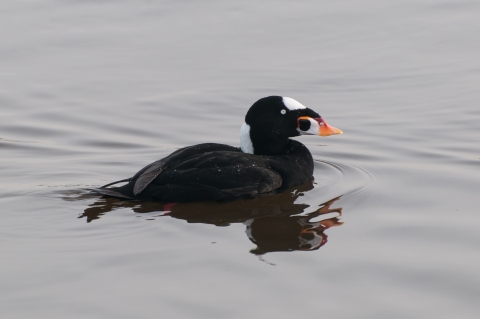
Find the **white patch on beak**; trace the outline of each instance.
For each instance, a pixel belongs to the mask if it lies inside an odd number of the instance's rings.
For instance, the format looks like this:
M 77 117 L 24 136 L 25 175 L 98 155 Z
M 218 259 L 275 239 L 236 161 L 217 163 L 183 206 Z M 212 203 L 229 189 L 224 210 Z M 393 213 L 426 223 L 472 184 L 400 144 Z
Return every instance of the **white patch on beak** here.
M 252 154 L 254 154 L 254 150 L 252 142 L 250 136 L 250 126 L 246 123 L 244 123 L 241 128 L 240 133 L 240 144 L 242 152 Z
M 306 107 L 299 102 L 291 98 L 287 97 L 282 97 L 283 104 L 290 110 L 306 109 Z
M 323 237 L 312 230 L 313 231 L 308 231 L 309 235 L 311 235 L 306 238 L 305 238 L 301 236 L 299 237 L 300 247 L 304 247 L 306 246 L 305 250 L 312 250 L 321 246 L 323 242 Z M 320 223 L 315 223 L 314 225 L 318 227 Z M 313 237 L 311 238 L 308 237 Z
M 301 128 L 297 128 L 297 131 L 302 135 L 319 135 L 320 124 L 314 119 L 309 117 L 310 127 L 307 131 L 303 131 L 299 129 Z

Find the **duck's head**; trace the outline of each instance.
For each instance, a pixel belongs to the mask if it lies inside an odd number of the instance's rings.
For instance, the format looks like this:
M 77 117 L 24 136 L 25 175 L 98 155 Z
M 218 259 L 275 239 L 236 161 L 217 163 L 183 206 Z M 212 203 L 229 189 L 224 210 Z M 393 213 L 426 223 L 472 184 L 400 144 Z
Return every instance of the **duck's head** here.
M 278 96 L 270 96 L 261 99 L 254 103 L 247 112 L 244 123 L 241 128 L 240 136 L 241 142 L 241 148 L 244 153 L 248 153 L 260 155 L 279 155 L 286 153 L 286 146 L 288 142 L 288 138 L 301 135 L 312 135 L 327 136 L 335 134 L 344 134 L 341 130 L 328 125 L 319 114 L 291 98 Z

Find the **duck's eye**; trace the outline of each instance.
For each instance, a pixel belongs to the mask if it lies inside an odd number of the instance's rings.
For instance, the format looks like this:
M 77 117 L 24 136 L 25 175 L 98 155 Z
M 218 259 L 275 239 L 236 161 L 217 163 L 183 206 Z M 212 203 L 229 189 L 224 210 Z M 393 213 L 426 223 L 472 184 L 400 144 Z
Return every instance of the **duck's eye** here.
M 286 114 L 286 110 L 284 109 L 282 109 L 281 112 L 282 115 L 285 115 Z
M 302 131 L 306 131 L 305 132 L 309 130 L 311 126 L 311 122 L 309 120 L 303 119 L 299 119 L 298 122 L 299 129 Z

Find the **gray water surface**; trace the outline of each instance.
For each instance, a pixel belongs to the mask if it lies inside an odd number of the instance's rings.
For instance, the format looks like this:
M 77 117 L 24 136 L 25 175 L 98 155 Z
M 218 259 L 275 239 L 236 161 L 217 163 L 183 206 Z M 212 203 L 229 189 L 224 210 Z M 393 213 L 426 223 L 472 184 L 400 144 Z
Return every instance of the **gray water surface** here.
M 337 318 L 478 318 L 480 313 L 480 204 L 480 1 L 264 1 L 43 1 L 3 1 L 0 5 L 0 288 L 0 314 L 2 318 Z M 321 114 L 330 124 L 344 130 L 344 135 L 325 138 L 310 136 L 297 138 L 309 147 L 315 159 L 315 182 L 277 196 L 227 203 L 197 203 L 172 207 L 157 203 L 128 202 L 91 196 L 87 189 L 134 175 L 140 168 L 182 147 L 209 141 L 239 146 L 239 129 L 251 104 L 268 94 L 292 97 Z

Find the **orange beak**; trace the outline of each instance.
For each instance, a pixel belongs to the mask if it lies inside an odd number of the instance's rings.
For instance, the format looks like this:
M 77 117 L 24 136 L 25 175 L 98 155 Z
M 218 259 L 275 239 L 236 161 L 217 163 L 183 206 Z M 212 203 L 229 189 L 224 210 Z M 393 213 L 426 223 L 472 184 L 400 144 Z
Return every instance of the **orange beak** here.
M 297 126 L 301 134 L 307 135 L 311 135 L 328 136 L 338 134 L 344 134 L 340 129 L 330 126 L 324 119 L 320 117 L 316 118 L 312 118 L 307 116 L 303 116 L 298 118 L 297 122 Z M 301 125 L 301 121 L 311 122 L 309 123 L 313 124 L 307 130 L 307 126 L 304 131 L 300 129 Z M 317 123 L 313 122 L 316 121 Z
M 343 134 L 343 132 L 339 129 L 331 126 L 324 120 L 320 117 L 321 118 L 317 118 L 313 119 L 316 120 L 319 124 L 319 128 L 318 135 L 323 136 L 327 136 L 339 134 Z

